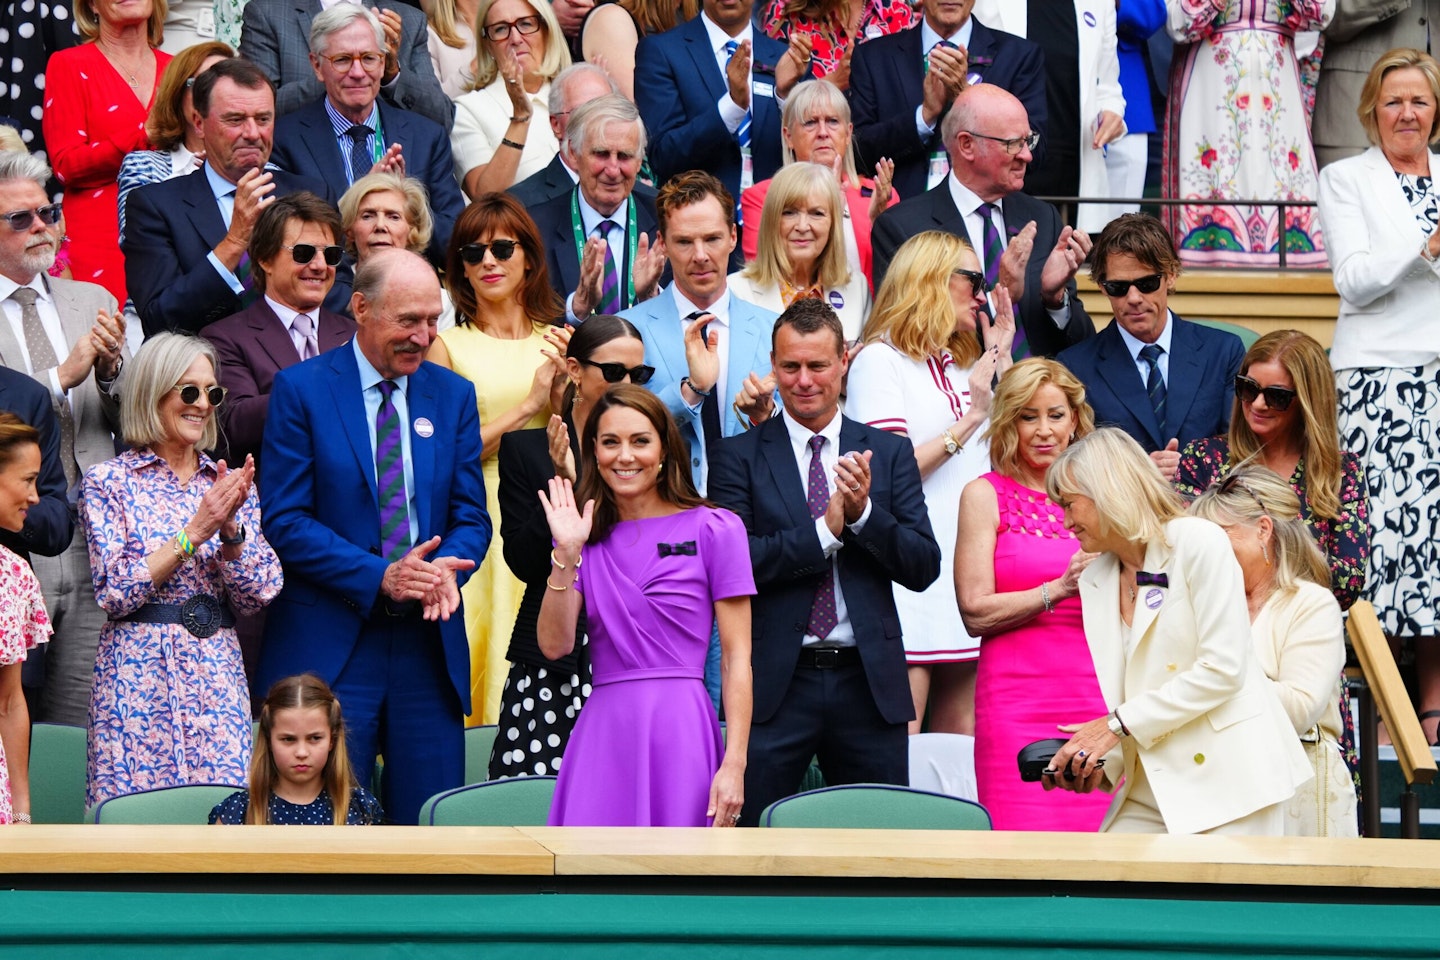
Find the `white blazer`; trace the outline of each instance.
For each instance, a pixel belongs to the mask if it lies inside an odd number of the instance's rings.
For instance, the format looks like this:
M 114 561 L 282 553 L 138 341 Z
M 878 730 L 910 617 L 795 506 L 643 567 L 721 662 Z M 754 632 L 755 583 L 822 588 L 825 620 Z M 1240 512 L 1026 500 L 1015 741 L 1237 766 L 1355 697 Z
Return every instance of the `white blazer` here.
M 1392 167 L 1379 147 L 1372 147 L 1361 155 L 1332 163 L 1320 170 L 1318 205 L 1336 289 L 1342 297 L 1330 357 L 1333 369 L 1422 366 L 1440 356 L 1440 318 L 1436 318 L 1440 295 L 1440 262 L 1426 263 L 1420 252 L 1424 235 L 1409 206 Z M 1429 155 L 1432 182 L 1440 185 L 1440 160 L 1433 151 Z
M 843 286 L 826 290 L 826 301 L 834 310 L 840 319 L 847 341 L 859 338 L 869 314 L 871 305 L 869 285 L 863 273 L 852 268 L 849 282 Z M 786 307 L 779 286 L 763 288 L 737 271 L 727 277 L 727 284 L 735 296 L 778 314 L 784 311 Z
M 1119 77 L 1115 4 L 1112 0 L 1074 0 L 1079 42 L 1078 58 L 1081 90 L 1080 121 L 1080 196 L 1107 197 L 1112 193 L 1103 150 L 1092 147 L 1096 119 L 1103 110 L 1110 110 L 1123 119 L 1126 107 Z M 1024 0 L 977 0 L 973 14 L 986 25 L 1020 37 L 1028 37 L 1028 9 Z M 1089 232 L 1098 232 L 1109 222 L 1111 210 L 1107 204 L 1085 204 L 1080 206 L 1077 218 L 1078 227 Z
M 1120 565 L 1113 553 L 1100 556 L 1081 575 L 1080 592 L 1086 637 L 1107 708 L 1116 709 L 1131 735 L 1106 757 L 1105 777 L 1112 784 L 1139 759 L 1170 834 L 1200 833 L 1286 800 L 1313 775 L 1293 727 L 1255 655 L 1241 571 L 1225 532 L 1208 521 L 1184 516 L 1167 523 L 1164 538 L 1148 545 L 1143 570 L 1166 576 L 1168 585 L 1138 587 L 1132 628 L 1126 628 L 1119 614 Z M 1107 830 L 1128 796 L 1129 778 L 1120 787 L 1100 830 Z M 1134 640 L 1127 653 L 1126 634 Z

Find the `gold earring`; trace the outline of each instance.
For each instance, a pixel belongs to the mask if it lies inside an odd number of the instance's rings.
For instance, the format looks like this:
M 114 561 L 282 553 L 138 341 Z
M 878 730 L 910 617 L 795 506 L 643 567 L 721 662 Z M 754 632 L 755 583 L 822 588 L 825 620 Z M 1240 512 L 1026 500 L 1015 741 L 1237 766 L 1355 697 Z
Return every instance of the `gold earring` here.
M 1267 551 L 1266 546 L 1262 541 L 1262 556 L 1266 565 L 1269 566 L 1272 564 L 1268 555 L 1268 549 Z

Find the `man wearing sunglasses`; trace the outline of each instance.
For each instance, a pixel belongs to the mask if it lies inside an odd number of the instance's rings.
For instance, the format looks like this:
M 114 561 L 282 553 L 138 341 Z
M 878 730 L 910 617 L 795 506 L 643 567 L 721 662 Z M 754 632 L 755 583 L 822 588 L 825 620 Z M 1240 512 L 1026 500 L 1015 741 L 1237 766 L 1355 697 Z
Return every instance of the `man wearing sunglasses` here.
M 1084 384 L 1097 424 L 1123 428 L 1148 452 L 1167 480 L 1173 480 L 1179 465 L 1179 450 L 1190 441 L 1227 433 L 1232 409 L 1236 378 L 1246 349 L 1236 335 L 1181 319 L 1168 309 L 1168 295 L 1173 293 L 1180 266 L 1168 232 L 1156 218 L 1132 212 L 1111 221 L 1093 245 L 1092 275 L 1110 301 L 1115 321 L 1094 337 L 1062 352 L 1058 357 Z
M 287 171 L 325 181 L 338 197 L 353 183 L 370 172 L 387 171 L 417 179 L 426 186 L 434 224 L 428 255 L 432 263 L 442 264 L 455 221 L 466 205 L 456 182 L 449 138 L 443 127 L 423 115 L 389 103 L 381 97 L 380 51 L 384 46 L 384 29 L 374 12 L 351 3 L 340 3 L 316 16 L 310 28 L 311 66 L 324 86 L 324 95 L 278 118 L 275 129 L 274 162 Z
M 220 384 L 229 392 L 227 402 L 219 408 L 227 462 L 243 463 L 247 454 L 253 454 L 258 468 L 271 388 L 276 375 L 284 369 L 347 342 L 355 332 L 355 321 L 322 306 L 335 283 L 336 267 L 342 256 L 340 220 L 334 209 L 317 196 L 304 192 L 277 199 L 259 215 L 249 247 L 255 264 L 255 278 L 261 297 L 247 309 L 207 326 L 201 334 L 215 346 L 219 359 Z

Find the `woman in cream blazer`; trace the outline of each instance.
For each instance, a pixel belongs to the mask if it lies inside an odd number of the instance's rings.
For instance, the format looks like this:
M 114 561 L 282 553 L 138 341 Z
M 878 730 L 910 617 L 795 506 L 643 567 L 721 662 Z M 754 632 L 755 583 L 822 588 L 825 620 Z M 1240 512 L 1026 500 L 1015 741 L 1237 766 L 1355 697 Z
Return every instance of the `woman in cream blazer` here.
M 1100 787 L 1113 790 L 1123 777 L 1101 831 L 1283 835 L 1283 805 L 1312 774 L 1284 709 L 1255 658 L 1241 571 L 1224 531 L 1209 521 L 1183 516 L 1183 505 L 1134 440 L 1116 428 L 1104 428 L 1065 450 L 1047 476 L 1048 496 L 1066 509 L 1066 522 L 1085 551 L 1100 554 L 1081 575 L 1080 591 L 1086 636 L 1109 714 L 1061 729 L 1074 735 L 1055 756 L 1042 784 L 1085 792 Z

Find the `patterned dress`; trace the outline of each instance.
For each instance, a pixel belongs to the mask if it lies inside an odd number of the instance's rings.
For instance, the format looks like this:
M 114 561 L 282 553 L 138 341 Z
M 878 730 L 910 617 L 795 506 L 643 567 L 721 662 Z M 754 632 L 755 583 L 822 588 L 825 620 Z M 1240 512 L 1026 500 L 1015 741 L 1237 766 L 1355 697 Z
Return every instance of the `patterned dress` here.
M 0 669 L 24 661 L 29 650 L 48 640 L 52 632 L 52 627 L 37 578 L 27 563 L 7 548 L 0 546 L 0 649 Z M 10 784 L 3 745 L 0 741 L 0 825 L 12 823 L 13 818 Z
M 1329 22 L 1337 0 L 1227 0 L 1218 12 L 1212 0 L 1167 0 L 1170 33 L 1178 41 L 1166 117 L 1163 186 L 1164 196 L 1205 201 L 1191 206 L 1166 208 L 1169 225 L 1184 263 L 1202 266 L 1276 267 L 1279 247 L 1283 239 L 1289 267 L 1323 268 L 1327 265 L 1318 215 L 1313 207 L 1287 208 L 1283 230 L 1277 208 L 1214 203 L 1218 198 L 1315 200 L 1318 192 L 1317 170 L 1310 138 L 1301 79 L 1294 56 L 1294 35 L 1297 30 L 1319 29 Z
M 323 789 L 316 799 L 307 804 L 292 803 L 272 793 L 269 802 L 269 820 L 271 825 L 305 825 L 328 826 L 334 825 L 334 810 L 330 794 Z M 383 813 L 379 801 L 363 787 L 355 786 L 352 790 L 346 818 L 346 825 L 375 825 L 383 822 Z M 214 807 L 207 818 L 210 825 L 243 825 L 249 802 L 248 789 L 236 792 Z
M 770 0 L 761 19 L 764 33 L 787 44 L 792 31 L 810 36 L 813 46 L 812 65 L 814 79 L 823 78 L 835 70 L 852 44 L 858 44 L 909 28 L 918 21 L 918 15 L 909 4 L 900 0 L 866 0 L 856 32 L 853 38 L 843 23 L 818 21 L 807 17 L 788 18 L 785 14 L 786 0 Z
M 254 489 L 236 515 L 248 534 L 239 561 L 223 561 L 218 537 L 208 541 L 163 584 L 154 585 L 144 557 L 166 545 L 191 518 L 217 475 L 214 462 L 201 453 L 199 470 L 183 485 L 166 462 L 148 449 L 132 450 L 92 467 L 85 475 L 81 508 L 97 601 L 112 618 L 101 630 L 91 695 L 86 796 L 87 806 L 124 793 L 177 785 L 226 783 L 242 787 L 247 781 L 252 734 L 250 700 L 235 628 L 225 626 L 207 638 L 194 637 L 183 625 L 117 621 L 147 603 L 178 604 L 199 593 L 219 598 L 238 614 L 257 612 L 278 594 L 284 582 L 279 560 L 261 533 L 259 501 Z

